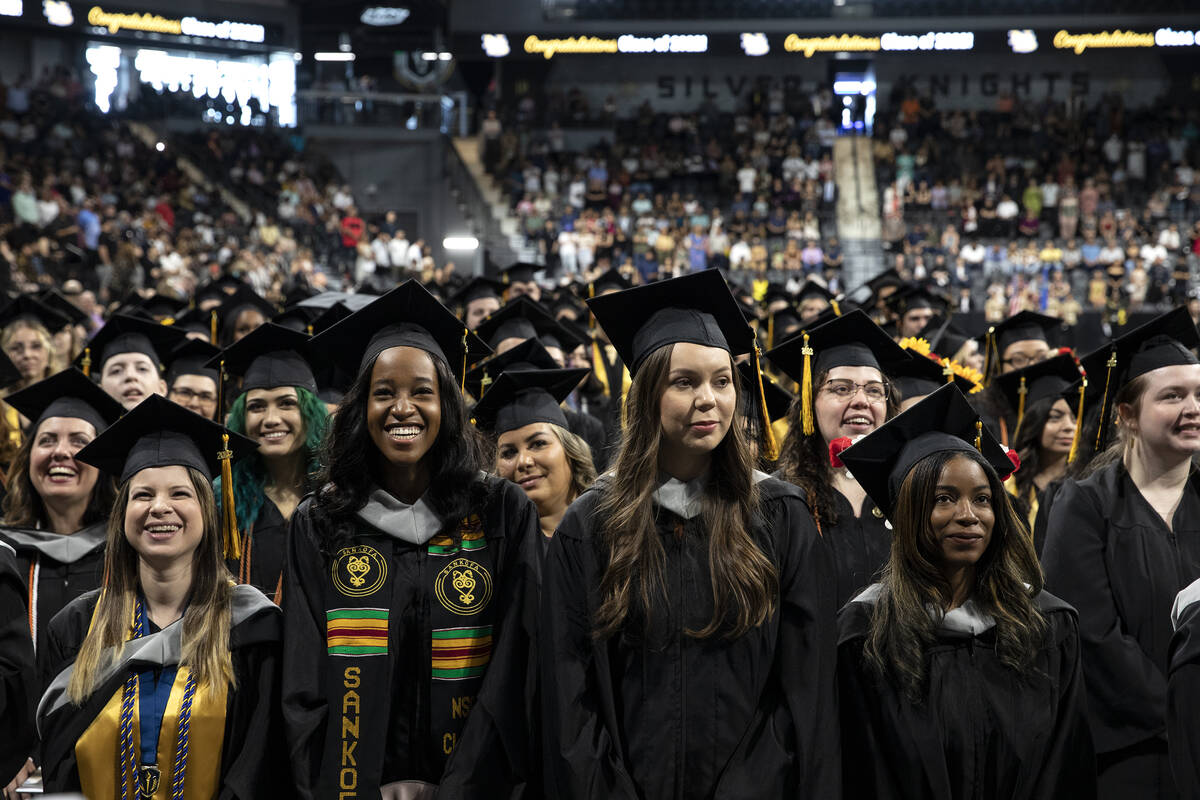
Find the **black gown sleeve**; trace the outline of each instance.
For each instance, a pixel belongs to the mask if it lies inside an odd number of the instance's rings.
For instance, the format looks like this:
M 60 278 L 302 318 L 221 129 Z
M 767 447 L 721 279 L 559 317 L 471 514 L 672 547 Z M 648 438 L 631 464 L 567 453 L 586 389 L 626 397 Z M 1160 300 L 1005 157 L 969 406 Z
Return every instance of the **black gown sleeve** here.
M 318 656 L 326 650 L 322 608 L 319 599 L 310 599 L 309 587 L 321 588 L 324 560 L 317 546 L 309 509 L 312 499 L 304 501 L 293 515 L 288 540 L 282 605 L 284 641 L 282 662 L 281 707 L 286 744 L 297 797 L 314 798 L 324 744 L 324 735 L 328 712 L 328 701 L 325 696 L 324 659 Z
M 28 614 L 22 580 L 17 572 L 12 554 L 5 548 L 0 548 L 0 787 L 7 784 L 16 774 L 33 751 L 35 741 L 34 706 L 39 696 L 33 646 L 28 624 Z
M 1032 796 L 1044 800 L 1069 797 L 1083 799 L 1096 797 L 1096 777 L 1094 749 L 1087 715 L 1086 694 L 1082 673 L 1077 617 L 1073 610 L 1065 610 L 1046 615 L 1059 651 L 1059 675 L 1051 677 L 1058 688 L 1058 702 L 1053 733 L 1046 747 L 1045 759 Z
M 1047 589 L 1078 610 L 1080 634 L 1091 719 L 1097 752 L 1109 752 L 1162 733 L 1166 710 L 1166 682 L 1160 669 L 1148 658 L 1135 638 L 1127 634 L 1115 602 L 1105 558 L 1107 523 L 1104 515 L 1105 503 L 1088 488 L 1074 481 L 1065 481 L 1054 502 L 1043 560 Z
M 1200 602 L 1193 602 L 1181 611 L 1171 643 L 1167 714 L 1169 755 L 1176 784 L 1185 800 L 1200 800 L 1200 727 L 1195 723 L 1200 716 Z
M 545 796 L 565 800 L 601 798 L 608 800 L 638 800 L 638 794 L 618 745 L 608 731 L 615 730 L 615 710 L 610 691 L 604 687 L 609 665 L 598 661 L 592 635 L 592 619 L 588 599 L 599 578 L 595 566 L 592 514 L 598 495 L 593 491 L 582 496 L 568 509 L 546 554 L 540 616 L 543 736 L 545 744 Z
M 284 741 L 280 702 L 281 622 L 276 612 L 238 627 L 258 627 L 261 641 L 252 645 L 238 647 L 236 641 L 233 657 L 237 685 L 228 701 L 226 727 L 227 735 L 223 744 L 220 800 L 250 800 L 272 796 L 291 796 L 286 746 Z
M 537 617 L 543 540 L 535 506 L 517 486 L 506 481 L 498 489 L 504 500 L 492 524 L 503 525 L 506 548 L 502 590 L 503 616 L 497 628 L 495 650 L 485 678 L 460 739 L 448 763 L 437 793 L 438 800 L 479 798 L 489 800 L 541 797 L 539 714 L 537 691 Z

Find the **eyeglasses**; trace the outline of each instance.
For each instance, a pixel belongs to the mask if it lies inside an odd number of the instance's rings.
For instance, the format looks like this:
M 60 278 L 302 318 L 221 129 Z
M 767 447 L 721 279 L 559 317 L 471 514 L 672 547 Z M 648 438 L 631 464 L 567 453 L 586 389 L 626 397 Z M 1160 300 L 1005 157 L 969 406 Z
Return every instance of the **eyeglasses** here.
M 832 379 L 826 381 L 822 388 L 840 400 L 851 400 L 861 389 L 868 402 L 875 403 L 882 403 L 888 399 L 890 388 L 886 382 L 872 381 L 864 383 L 859 383 L 846 379 Z
M 1016 369 L 1022 369 L 1045 360 L 1048 355 L 1048 351 L 1034 355 L 1022 353 L 1017 353 L 1006 359 L 1002 359 L 1002 364 L 1009 365 Z
M 206 404 L 212 404 L 216 402 L 216 395 L 210 392 L 196 392 L 187 388 L 180 388 L 170 390 L 171 399 L 177 402 L 186 403 L 196 401 Z

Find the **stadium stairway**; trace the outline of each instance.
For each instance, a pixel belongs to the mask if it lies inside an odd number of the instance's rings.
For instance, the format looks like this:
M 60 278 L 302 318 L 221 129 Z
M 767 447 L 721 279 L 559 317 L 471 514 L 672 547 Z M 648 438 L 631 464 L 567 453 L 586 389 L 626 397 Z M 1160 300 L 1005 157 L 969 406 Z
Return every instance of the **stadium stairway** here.
M 252 222 L 254 216 L 249 205 L 241 198 L 224 186 L 214 185 L 191 160 L 184 156 L 176 155 L 175 160 L 177 165 L 190 179 L 210 192 L 216 191 L 227 205 L 246 223 Z M 148 124 L 140 122 L 128 122 L 128 127 L 131 133 L 139 139 L 151 149 L 155 149 L 157 143 L 166 140 L 166 135 L 155 132 Z
M 482 147 L 480 137 L 457 137 L 452 140 L 452 145 L 484 200 L 490 213 L 490 219 L 484 221 L 487 233 L 484 238 L 493 244 L 489 251 L 502 253 L 506 249 L 514 255 L 514 259 L 531 263 L 542 263 L 542 259 L 536 247 L 528 244 L 520 226 L 520 221 L 493 177 L 486 172 L 480 158 Z M 502 241 L 493 242 L 494 238 Z
M 841 136 L 835 141 L 834 152 L 835 179 L 838 187 L 837 225 L 845 259 L 843 274 L 843 287 L 851 289 L 862 284 L 883 270 L 884 264 L 881 237 L 880 208 L 870 138 L 857 136 Z

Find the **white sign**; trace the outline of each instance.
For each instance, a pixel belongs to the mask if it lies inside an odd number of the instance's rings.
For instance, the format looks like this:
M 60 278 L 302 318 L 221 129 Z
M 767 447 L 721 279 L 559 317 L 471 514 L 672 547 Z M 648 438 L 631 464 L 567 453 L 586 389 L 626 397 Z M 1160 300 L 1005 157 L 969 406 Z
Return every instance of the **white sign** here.
M 1160 28 L 1154 33 L 1155 45 L 1163 47 L 1188 46 L 1196 45 L 1199 38 L 1197 32 L 1189 31 L 1176 31 L 1170 28 Z
M 43 5 L 43 13 L 48 23 L 55 26 L 64 27 L 70 26 L 74 24 L 74 19 L 72 10 L 67 0 L 44 0 Z
M 408 8 L 392 7 L 381 7 L 377 6 L 364 8 L 360 15 L 360 20 L 363 24 L 381 27 L 398 25 L 402 23 L 409 17 L 411 12 Z
M 619 36 L 617 42 L 617 51 L 621 53 L 703 53 L 708 51 L 708 36 L 704 34 L 686 35 L 672 35 L 666 34 L 655 37 L 642 37 L 630 34 Z
M 23 0 L 0 0 L 0 15 L 7 16 L 13 16 L 18 17 L 23 15 Z
M 880 38 L 880 48 L 885 51 L 931 51 L 970 50 L 974 48 L 974 32 L 930 32 L 923 34 L 903 34 L 890 32 L 883 34 Z
M 181 33 L 185 35 L 257 43 L 265 42 L 265 29 L 263 25 L 228 21 L 216 22 L 202 21 L 192 17 L 184 17 L 181 21 Z
M 765 33 L 741 33 L 740 38 L 740 44 L 743 51 L 747 56 L 754 56 L 754 57 L 766 55 L 770 52 L 770 47 L 768 39 Z

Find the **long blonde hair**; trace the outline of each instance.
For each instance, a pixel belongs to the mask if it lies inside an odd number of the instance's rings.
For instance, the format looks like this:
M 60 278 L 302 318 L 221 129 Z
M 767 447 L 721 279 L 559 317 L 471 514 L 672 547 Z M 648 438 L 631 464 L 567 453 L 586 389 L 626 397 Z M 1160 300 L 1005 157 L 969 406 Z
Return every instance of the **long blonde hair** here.
M 212 692 L 222 681 L 235 686 L 229 642 L 231 625 L 233 579 L 225 565 L 216 503 L 209 480 L 195 469 L 187 468 L 200 505 L 203 522 L 202 539 L 193 556 L 192 582 L 182 623 L 182 650 L 180 665 L 187 666 L 196 678 L 197 687 L 206 687 Z M 106 582 L 94 611 L 91 625 L 77 656 L 68 689 L 69 698 L 80 706 L 96 689 L 104 651 L 114 647 L 120 654 L 130 634 L 139 587 L 138 554 L 126 539 L 124 525 L 130 493 L 130 480 L 121 485 L 108 525 L 105 564 Z
M 16 384 L 8 388 L 4 396 L 51 376 L 55 371 L 56 353 L 52 338 L 46 328 L 34 319 L 27 317 L 19 317 L 5 327 L 0 335 L 0 349 L 6 352 L 16 333 L 27 328 L 33 331 L 42 343 L 46 353 L 46 366 L 42 374 L 27 380 L 23 378 Z
M 602 538 L 608 554 L 600 584 L 600 604 L 596 612 L 596 637 L 606 639 L 619 631 L 639 603 L 648 622 L 655 598 L 667 590 L 664 577 L 665 551 L 654 520 L 653 495 L 657 482 L 662 432 L 659 404 L 667 386 L 673 345 L 666 345 L 648 356 L 631 384 L 627 405 L 627 425 L 612 474 L 594 518 L 600 521 Z M 706 531 L 713 606 L 711 621 L 701 630 L 685 630 L 693 638 L 708 638 L 720 633 L 733 639 L 766 622 L 777 606 L 779 572 L 750 534 L 759 507 L 759 493 L 753 477 L 754 457 L 750 442 L 739 421 L 745 398 L 735 379 L 736 403 L 733 425 L 712 454 L 711 474 L 702 501 L 702 521 Z

